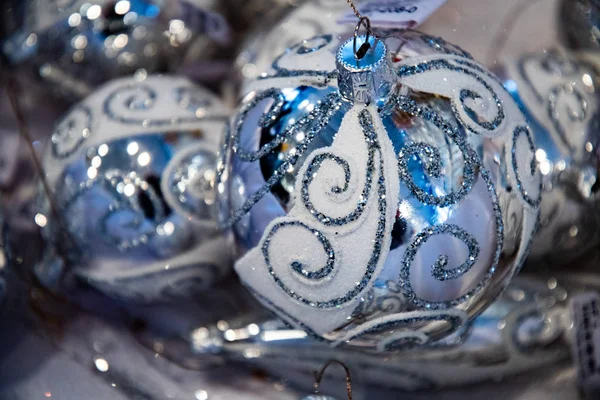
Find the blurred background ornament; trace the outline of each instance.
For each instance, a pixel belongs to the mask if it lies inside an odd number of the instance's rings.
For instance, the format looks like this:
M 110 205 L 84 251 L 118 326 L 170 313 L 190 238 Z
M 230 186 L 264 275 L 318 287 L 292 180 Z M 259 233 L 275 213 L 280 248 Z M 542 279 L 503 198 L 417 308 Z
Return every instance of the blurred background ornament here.
M 559 20 L 559 33 L 566 47 L 575 50 L 600 50 L 600 2 L 597 0 L 561 0 L 558 16 Z
M 189 64 L 207 60 L 228 45 L 230 38 L 229 26 L 221 15 L 213 11 L 217 4 L 210 0 L 93 0 L 55 0 L 51 1 L 30 0 L 7 2 L 4 6 L 4 18 L 8 35 L 1 48 L 10 68 L 26 82 L 42 81 L 43 90 L 52 89 L 55 94 L 69 101 L 80 99 L 89 94 L 98 85 L 116 77 L 134 74 L 140 76 L 157 72 L 173 72 Z
M 217 184 L 223 206 L 223 226 L 230 226 L 237 252 L 236 270 L 243 283 L 268 307 L 287 323 L 335 346 L 346 345 L 385 351 L 429 343 L 464 328 L 466 322 L 484 310 L 506 286 L 527 255 L 538 216 L 541 189 L 530 130 L 516 104 L 496 78 L 461 49 L 438 38 L 411 31 L 388 30 L 379 32 L 380 41 L 374 42 L 361 67 L 354 57 L 352 42 L 337 34 L 324 34 L 300 42 L 273 60 L 271 70 L 246 86 L 248 90 L 231 125 Z M 361 100 L 372 104 L 361 106 Z
M 291 11 L 280 21 L 271 28 L 267 29 L 261 24 L 243 41 L 242 47 L 235 61 L 235 67 L 244 83 L 255 79 L 263 72 L 267 71 L 274 59 L 287 49 L 307 38 L 315 37 L 327 33 L 346 32 L 354 27 L 354 24 L 339 24 L 335 23 L 349 8 L 345 1 L 331 0 L 303 1 L 299 6 Z
M 503 70 L 498 71 L 506 87 L 527 115 L 536 145 L 536 158 L 542 174 L 544 194 L 541 206 L 540 225 L 531 250 L 530 264 L 547 265 L 564 265 L 568 262 L 584 256 L 600 244 L 600 209 L 598 197 L 599 145 L 600 115 L 597 88 L 598 73 L 593 65 L 561 50 L 556 49 L 521 56 L 505 63 Z
M 222 239 L 216 232 L 216 212 L 214 179 L 216 171 L 217 149 L 227 117 L 227 110 L 214 95 L 182 78 L 150 76 L 140 80 L 129 78 L 112 81 L 73 107 L 55 126 L 50 145 L 44 150 L 43 161 L 47 182 L 54 192 L 50 203 L 39 185 L 43 206 L 34 217 L 48 242 L 43 261 L 36 266 L 36 275 L 47 286 L 56 287 L 65 276 L 75 276 L 111 296 L 144 302 L 188 295 L 213 283 L 228 271 L 230 261 Z M 52 211 L 52 205 L 57 211 L 57 217 Z

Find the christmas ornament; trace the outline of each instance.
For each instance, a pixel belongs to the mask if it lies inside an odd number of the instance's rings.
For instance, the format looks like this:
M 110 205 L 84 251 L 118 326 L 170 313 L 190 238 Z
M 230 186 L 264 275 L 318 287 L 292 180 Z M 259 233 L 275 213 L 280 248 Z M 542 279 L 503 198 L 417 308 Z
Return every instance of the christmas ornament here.
M 485 309 L 504 288 L 527 254 L 538 216 L 541 191 L 532 134 L 520 110 L 498 79 L 455 45 L 412 31 L 380 31 L 377 40 L 325 34 L 300 42 L 275 59 L 269 72 L 252 83 L 228 132 L 218 179 L 223 226 L 229 226 L 239 255 L 234 268 L 244 284 L 269 308 L 291 325 L 335 346 L 342 345 L 385 351 L 426 344 L 461 330 L 467 321 Z
M 269 68 L 273 60 L 288 48 L 305 39 L 328 33 L 332 34 L 345 32 L 352 28 L 352 24 L 342 24 L 336 25 L 336 20 L 349 9 L 344 1 L 332 0 L 316 0 L 306 2 L 292 11 L 271 29 L 264 30 L 264 25 L 258 26 L 259 30 L 255 32 L 246 39 L 241 51 L 236 59 L 235 64 L 244 82 L 255 79 L 261 73 Z
M 214 95 L 182 78 L 152 76 L 140 81 L 129 78 L 112 81 L 72 108 L 55 126 L 51 142 L 44 153 L 43 162 L 48 183 L 54 190 L 51 203 L 45 201 L 45 206 L 35 217 L 50 244 L 36 272 L 42 281 L 51 286 L 55 284 L 61 274 L 69 272 L 112 296 L 142 301 L 157 300 L 190 293 L 206 286 L 222 276 L 228 269 L 229 260 L 215 226 L 216 211 L 214 185 L 216 166 L 216 152 L 228 111 Z
M 90 93 L 94 87 L 115 77 L 137 73 L 142 75 L 154 72 L 172 71 L 199 58 L 205 60 L 228 42 L 229 31 L 226 22 L 220 14 L 210 11 L 216 6 L 209 1 L 175 0 L 158 1 L 154 0 L 96 0 L 50 1 L 31 0 L 14 4 L 6 18 L 23 18 L 18 29 L 2 43 L 2 51 L 12 68 L 19 74 L 40 79 L 63 97 L 79 99 Z
M 541 206 L 540 225 L 532 246 L 531 255 L 532 263 L 563 264 L 585 254 L 600 243 L 600 234 L 597 227 L 600 222 L 600 212 L 598 208 L 597 184 L 599 163 L 598 148 L 598 100 L 596 92 L 596 73 L 593 67 L 584 61 L 555 50 L 537 54 L 526 54 L 515 60 L 509 61 L 499 73 L 506 87 L 527 115 L 537 150 L 536 155 L 543 179 L 544 194 Z

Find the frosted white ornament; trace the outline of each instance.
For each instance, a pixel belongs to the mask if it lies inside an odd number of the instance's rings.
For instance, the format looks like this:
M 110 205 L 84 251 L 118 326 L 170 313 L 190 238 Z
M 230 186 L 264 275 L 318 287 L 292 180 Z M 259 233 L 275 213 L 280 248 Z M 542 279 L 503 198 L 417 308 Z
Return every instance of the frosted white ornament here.
M 228 110 L 213 94 L 183 78 L 163 76 L 150 76 L 140 81 L 130 78 L 112 81 L 73 107 L 55 126 L 51 142 L 44 153 L 43 164 L 48 182 L 54 190 L 53 198 L 62 220 L 56 220 L 47 203 L 40 213 L 46 216 L 47 224 L 42 225 L 49 244 L 43 261 L 35 268 L 40 280 L 53 287 L 61 275 L 71 274 L 113 296 L 140 301 L 154 301 L 185 295 L 204 288 L 227 273 L 230 261 L 223 240 L 216 231 L 216 212 L 214 180 L 216 172 L 217 151 Z M 58 245 L 67 250 L 66 259 L 59 257 Z M 59 235 L 60 221 L 67 231 L 68 235 Z
M 228 45 L 230 38 L 229 28 L 223 16 L 215 11 L 219 3 L 212 0 L 125 0 L 121 1 L 105 0 L 72 0 L 64 1 L 26 0 L 2 7 L 6 26 L 16 25 L 5 40 L 0 43 L 0 51 L 6 59 L 8 67 L 17 77 L 26 81 L 30 91 L 36 81 L 39 85 L 38 90 L 45 96 L 49 91 L 58 97 L 70 101 L 79 100 L 92 92 L 95 88 L 111 79 L 129 75 L 179 71 L 183 67 L 212 58 L 216 52 Z
M 383 352 L 428 343 L 461 329 L 500 293 L 526 257 L 537 219 L 540 199 L 540 175 L 536 168 L 530 129 L 514 101 L 497 78 L 456 46 L 414 31 L 379 30 L 379 39 L 359 62 L 354 58 L 353 41 L 347 35 L 325 34 L 299 42 L 275 59 L 270 69 L 246 86 L 247 93 L 230 128 L 218 187 L 224 207 L 223 225 L 229 226 L 239 254 L 235 268 L 243 283 L 268 307 L 288 323 L 334 346 L 349 345 Z M 385 300 L 392 297 L 398 300 L 398 307 L 386 308 Z M 357 49 L 366 39 L 360 37 Z

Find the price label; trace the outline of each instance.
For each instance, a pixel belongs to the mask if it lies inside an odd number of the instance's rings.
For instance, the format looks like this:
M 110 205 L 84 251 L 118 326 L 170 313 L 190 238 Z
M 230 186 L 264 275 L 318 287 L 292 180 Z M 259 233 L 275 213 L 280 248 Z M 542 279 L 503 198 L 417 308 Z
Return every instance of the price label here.
M 362 3 L 358 8 L 361 15 L 369 18 L 372 27 L 389 28 L 412 28 L 417 26 L 427 19 L 430 15 L 446 2 L 446 0 L 375 0 Z M 337 22 L 343 24 L 357 22 L 356 15 L 350 11 Z

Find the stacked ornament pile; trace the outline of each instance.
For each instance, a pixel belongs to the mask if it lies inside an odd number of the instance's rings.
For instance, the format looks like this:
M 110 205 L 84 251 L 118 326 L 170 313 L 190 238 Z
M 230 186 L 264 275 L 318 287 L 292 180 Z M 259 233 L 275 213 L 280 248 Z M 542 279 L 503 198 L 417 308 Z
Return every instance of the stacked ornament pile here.
M 3 11 L 12 18 L 1 44 L 7 74 L 19 84 L 8 85 L 20 133 L 30 144 L 38 175 L 24 218 L 36 226 L 44 246 L 36 253 L 18 239 L 19 227 L 8 208 L 0 272 L 8 265 L 32 289 L 105 315 L 106 304 L 140 323 L 134 334 L 155 351 L 186 367 L 220 359 L 260 367 L 275 374 L 306 376 L 332 358 L 358 374 L 365 385 L 418 390 L 468 384 L 556 364 L 573 355 L 582 383 L 598 374 L 593 353 L 582 349 L 600 346 L 586 337 L 597 335 L 598 299 L 595 273 L 559 275 L 574 260 L 593 259 L 599 244 L 597 82 L 599 57 L 589 50 L 581 52 L 560 48 L 525 54 L 492 66 L 495 73 L 456 44 L 409 28 L 427 15 L 403 6 L 411 21 L 389 16 L 372 24 L 359 10 L 375 16 L 382 11 L 369 3 L 356 11 L 358 20 L 343 15 L 352 11 L 343 0 L 307 2 L 304 5 L 273 1 L 268 21 L 281 20 L 267 33 L 246 14 L 261 7 L 255 1 L 233 11 L 226 5 L 198 0 L 140 0 L 9 3 Z M 42 127 L 32 138 L 26 126 L 32 123 L 30 116 L 51 97 L 63 115 L 46 131 Z M 226 297 L 209 311 L 220 317 L 202 321 L 195 313 L 208 299 Z M 236 108 L 212 90 L 236 91 L 240 100 Z M 225 54 L 237 54 L 226 69 L 212 68 Z M 563 33 L 572 48 L 580 38 L 573 30 Z M 242 50 L 227 48 L 234 39 Z M 211 76 L 236 77 L 217 82 Z

